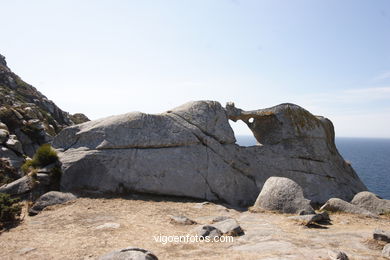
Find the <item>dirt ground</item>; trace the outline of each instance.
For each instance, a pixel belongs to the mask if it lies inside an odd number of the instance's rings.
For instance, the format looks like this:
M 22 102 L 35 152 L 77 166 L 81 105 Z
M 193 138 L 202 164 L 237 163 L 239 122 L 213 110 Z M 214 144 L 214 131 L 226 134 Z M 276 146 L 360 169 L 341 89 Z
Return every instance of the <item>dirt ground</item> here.
M 208 204 L 182 199 L 141 195 L 135 195 L 127 198 L 80 198 L 70 203 L 49 207 L 35 217 L 25 216 L 21 224 L 14 229 L 0 233 L 0 259 L 95 259 L 111 251 L 131 246 L 147 249 L 154 253 L 160 260 L 169 259 L 311 259 L 329 259 L 328 254 L 335 250 L 344 251 L 352 259 L 380 259 L 382 245 L 371 239 L 374 228 L 390 229 L 390 218 L 371 219 L 347 214 L 331 214 L 332 224 L 316 228 L 307 228 L 292 220 L 288 219 L 288 215 L 269 213 L 252 213 L 248 211 L 240 211 L 212 203 Z M 245 234 L 228 243 L 171 243 L 163 244 L 154 240 L 153 236 L 195 235 L 196 229 L 202 224 L 208 224 L 215 216 L 227 216 L 235 218 L 244 230 Z M 169 215 L 184 215 L 198 222 L 200 225 L 171 225 Z

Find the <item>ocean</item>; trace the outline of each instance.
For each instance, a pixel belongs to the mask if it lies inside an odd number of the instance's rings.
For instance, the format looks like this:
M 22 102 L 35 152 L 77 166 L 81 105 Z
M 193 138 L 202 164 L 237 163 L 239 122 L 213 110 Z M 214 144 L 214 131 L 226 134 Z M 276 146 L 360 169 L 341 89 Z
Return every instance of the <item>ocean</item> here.
M 362 138 L 336 138 L 336 145 L 343 158 L 351 163 L 353 168 L 370 191 L 385 199 L 390 199 L 390 139 Z M 239 145 L 246 146 L 255 145 L 256 142 L 253 136 L 236 136 L 237 142 Z

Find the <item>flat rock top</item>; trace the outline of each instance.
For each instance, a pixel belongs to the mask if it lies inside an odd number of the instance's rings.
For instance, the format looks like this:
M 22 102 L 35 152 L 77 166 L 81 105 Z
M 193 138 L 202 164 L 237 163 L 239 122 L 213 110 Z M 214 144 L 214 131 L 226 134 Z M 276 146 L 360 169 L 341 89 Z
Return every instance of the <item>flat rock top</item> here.
M 306 228 L 287 218 L 289 215 L 262 213 L 241 212 L 211 203 L 203 204 L 197 202 L 149 196 L 137 196 L 130 200 L 121 198 L 105 199 L 80 198 L 68 205 L 58 205 L 50 207 L 34 217 L 26 216 L 22 225 L 0 235 L 0 259 L 60 259 L 65 257 L 69 259 L 94 259 L 105 254 L 131 245 L 149 250 L 160 259 L 199 259 L 200 254 L 210 259 L 327 259 L 328 251 L 336 249 L 346 252 L 351 259 L 380 259 L 381 251 L 372 244 L 372 232 L 376 227 L 389 225 L 390 218 L 382 218 L 375 220 L 347 214 L 334 214 L 330 216 L 333 224 L 323 229 L 312 229 Z M 153 236 L 164 235 L 179 235 L 194 234 L 195 225 L 171 225 L 169 215 L 184 215 L 196 221 L 201 225 L 208 224 L 219 215 L 235 218 L 246 233 L 242 236 L 235 237 L 233 243 L 191 243 L 187 244 L 171 243 L 164 245 L 154 241 Z M 95 229 L 106 223 L 118 223 L 120 228 Z M 34 250 L 22 250 L 26 248 L 34 248 Z

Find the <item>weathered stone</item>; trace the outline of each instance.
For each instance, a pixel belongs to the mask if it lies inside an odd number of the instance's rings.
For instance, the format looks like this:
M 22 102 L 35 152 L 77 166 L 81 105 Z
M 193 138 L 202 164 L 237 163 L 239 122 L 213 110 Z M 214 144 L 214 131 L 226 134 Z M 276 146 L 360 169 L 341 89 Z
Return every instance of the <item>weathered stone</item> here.
M 375 240 L 384 241 L 390 243 L 390 233 L 389 231 L 379 230 L 381 229 L 377 229 L 376 230 L 375 229 L 373 233 L 373 237 Z
M 212 219 L 212 223 L 215 223 L 223 221 L 229 219 L 231 219 L 231 217 L 225 216 L 218 216 Z
M 53 145 L 61 151 L 60 158 L 63 164 L 62 189 L 66 191 L 79 190 L 106 193 L 122 193 L 128 191 L 190 197 L 212 201 L 220 201 L 237 206 L 247 206 L 253 204 L 257 195 L 267 179 L 272 176 L 279 176 L 292 179 L 301 186 L 306 197 L 314 203 L 323 203 L 331 197 L 338 197 L 349 200 L 358 192 L 366 189 L 354 171 L 342 158 L 335 147 L 333 127 L 330 121 L 321 117 L 315 117 L 302 108 L 291 104 L 283 104 L 275 107 L 249 112 L 238 110 L 232 113 L 223 109 L 219 103 L 214 101 L 195 101 L 161 114 L 153 115 L 136 112 L 101 119 L 66 128 L 53 140 Z M 242 147 L 236 145 L 233 133 L 227 119 L 245 121 L 262 146 Z M 254 122 L 250 123 L 249 117 L 254 118 Z
M 323 213 L 315 214 L 303 215 L 287 217 L 290 219 L 298 221 L 302 224 L 308 226 L 309 226 L 316 223 L 319 224 L 325 223 L 329 223 L 330 219 L 328 213 L 326 212 L 321 212 Z
M 158 260 L 157 256 L 156 256 L 151 252 L 147 250 L 139 248 L 133 247 L 130 247 L 123 249 L 109 253 L 99 258 L 99 260 Z
M 382 251 L 382 257 L 384 257 L 388 259 L 390 259 L 390 243 L 386 244 L 388 245 L 385 245 Z
M 31 215 L 35 215 L 37 214 L 45 208 L 52 205 L 60 204 L 76 199 L 76 196 L 70 193 L 66 193 L 55 191 L 51 191 L 47 193 L 46 193 L 40 197 L 39 198 L 29 210 L 29 214 Z
M 170 218 L 170 223 L 174 224 L 185 225 L 192 225 L 197 223 L 197 222 L 190 219 L 184 216 L 169 216 Z
M 304 211 L 314 213 L 314 209 L 310 205 L 310 200 L 305 199 L 304 197 L 302 188 L 295 182 L 287 178 L 281 177 L 270 177 L 265 183 L 254 205 L 255 209 L 257 207 L 263 209 L 272 211 L 276 211 L 284 213 L 298 213 L 304 210 Z
M 198 236 L 203 237 L 208 237 L 212 238 L 221 236 L 223 235 L 222 231 L 215 227 L 210 225 L 205 225 L 200 228 L 198 232 Z
M 79 124 L 90 121 L 90 119 L 85 115 L 81 113 L 75 113 L 77 114 L 70 115 L 70 118 L 74 124 Z
M 4 146 L 0 146 L 0 158 L 7 161 L 11 166 L 15 168 L 19 168 L 24 162 L 24 158 L 19 156 L 13 151 Z
M 4 144 L 7 140 L 9 136 L 9 132 L 7 130 L 1 129 L 0 130 L 0 144 Z
M 228 219 L 214 223 L 214 224 L 211 225 L 216 228 L 222 232 L 222 234 L 224 234 L 232 236 L 237 236 L 245 234 L 241 227 L 235 219 L 229 218 L 231 219 Z
M 0 129 L 4 130 L 9 131 L 9 130 L 6 124 L 5 124 L 1 122 L 0 123 Z
M 334 212 L 339 212 L 337 211 L 350 213 L 357 214 L 369 217 L 376 217 L 378 216 L 374 214 L 367 210 L 363 208 L 361 208 L 355 205 L 342 200 L 338 198 L 331 198 L 319 209 Z
M 382 199 L 378 197 L 373 193 L 365 191 L 366 192 L 361 192 L 355 195 L 351 203 L 355 205 L 365 209 L 375 214 L 379 214 L 390 213 L 390 200 Z
M 28 192 L 33 188 L 34 184 L 34 183 L 33 179 L 29 176 L 25 176 L 15 181 L 8 184 L 6 184 L 0 187 L 0 193 L 4 193 L 12 195 L 20 195 L 24 194 Z
M 6 146 L 12 150 L 21 154 L 23 154 L 23 150 L 21 142 L 18 140 L 16 135 L 10 135 L 9 138 L 5 144 Z
M 102 230 L 107 229 L 117 229 L 121 226 L 120 225 L 119 223 L 115 223 L 109 222 L 111 223 L 105 223 L 96 227 L 95 229 L 99 229 L 97 230 L 104 229 Z
M 328 252 L 328 253 L 330 260 L 349 260 L 349 259 L 346 253 L 345 253 L 341 251 L 332 251 Z

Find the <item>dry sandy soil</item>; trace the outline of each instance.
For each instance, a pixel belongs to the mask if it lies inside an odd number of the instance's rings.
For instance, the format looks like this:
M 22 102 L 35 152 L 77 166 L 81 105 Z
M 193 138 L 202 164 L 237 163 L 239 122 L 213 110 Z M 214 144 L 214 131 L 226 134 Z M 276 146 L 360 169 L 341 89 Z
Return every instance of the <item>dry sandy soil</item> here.
M 328 254 L 333 250 L 345 251 L 351 259 L 385 259 L 380 257 L 382 245 L 372 240 L 372 231 L 376 228 L 390 228 L 390 218 L 371 219 L 347 214 L 331 214 L 332 224 L 318 228 L 307 228 L 281 214 L 267 213 L 254 213 L 232 209 L 216 204 L 203 204 L 199 202 L 174 198 L 135 195 L 127 198 L 80 198 L 70 203 L 49 207 L 35 217 L 25 216 L 22 223 L 17 227 L 0 234 L 0 259 L 93 259 L 114 250 L 132 246 L 148 249 L 162 259 L 306 259 L 329 259 Z M 170 223 L 168 215 L 184 215 L 202 224 L 208 224 L 215 216 L 228 216 L 236 218 L 244 230 L 246 235 L 235 237 L 232 243 L 169 243 L 164 245 L 155 241 L 153 236 L 164 235 L 179 235 L 194 234 L 198 225 L 175 225 Z M 96 228 L 106 223 L 120 224 L 119 228 Z

